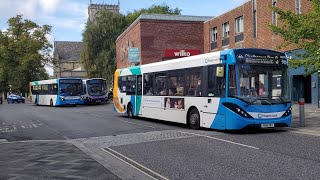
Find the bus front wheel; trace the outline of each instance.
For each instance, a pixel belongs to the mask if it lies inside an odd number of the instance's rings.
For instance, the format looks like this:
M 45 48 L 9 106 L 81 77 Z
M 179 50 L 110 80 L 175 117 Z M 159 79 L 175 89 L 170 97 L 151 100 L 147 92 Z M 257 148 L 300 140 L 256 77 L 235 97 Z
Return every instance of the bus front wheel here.
M 195 108 L 191 109 L 191 110 L 188 115 L 188 124 L 191 129 L 199 129 L 200 127 L 200 116 L 198 110 Z
M 133 118 L 134 117 L 133 113 L 133 109 L 131 104 L 129 104 L 127 108 L 127 113 L 129 118 Z

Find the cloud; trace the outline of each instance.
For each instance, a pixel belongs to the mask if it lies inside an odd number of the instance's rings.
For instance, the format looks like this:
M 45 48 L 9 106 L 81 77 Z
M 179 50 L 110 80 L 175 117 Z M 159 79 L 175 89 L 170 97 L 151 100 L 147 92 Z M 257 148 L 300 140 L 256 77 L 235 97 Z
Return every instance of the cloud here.
M 38 1 L 41 10 L 46 14 L 50 14 L 54 13 L 57 9 L 58 6 L 59 8 L 60 0 L 39 0 L 39 3 Z

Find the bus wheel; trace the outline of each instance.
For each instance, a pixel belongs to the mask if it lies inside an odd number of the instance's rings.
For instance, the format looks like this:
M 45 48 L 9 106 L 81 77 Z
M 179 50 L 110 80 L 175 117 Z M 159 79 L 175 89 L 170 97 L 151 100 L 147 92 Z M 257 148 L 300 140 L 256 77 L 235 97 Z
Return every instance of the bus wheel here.
M 51 98 L 50 103 L 51 108 L 53 106 L 53 102 Z
M 133 109 L 131 104 L 129 104 L 127 108 L 127 113 L 129 118 L 133 118 L 134 117 L 133 113 Z
M 200 116 L 198 110 L 195 108 L 194 108 L 189 112 L 188 117 L 188 124 L 191 129 L 199 129 L 200 127 Z

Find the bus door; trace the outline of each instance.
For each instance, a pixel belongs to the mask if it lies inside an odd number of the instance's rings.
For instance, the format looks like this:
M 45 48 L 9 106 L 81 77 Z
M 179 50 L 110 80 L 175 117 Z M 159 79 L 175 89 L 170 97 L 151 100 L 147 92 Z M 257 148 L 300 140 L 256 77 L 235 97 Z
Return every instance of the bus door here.
M 205 127 L 209 127 L 217 129 L 225 129 L 225 113 L 222 107 L 221 102 L 221 98 L 225 97 L 225 78 L 224 65 L 216 65 L 212 66 L 209 66 L 204 76 L 204 79 L 208 79 L 207 80 L 203 86 L 204 88 L 203 100 L 202 115 L 202 126 Z
M 142 114 L 141 110 L 142 112 L 141 104 L 142 104 L 141 100 L 142 102 L 142 75 L 137 75 L 136 88 L 137 86 L 136 91 L 136 95 L 135 108 L 136 106 L 135 111 L 135 115 L 140 115 Z

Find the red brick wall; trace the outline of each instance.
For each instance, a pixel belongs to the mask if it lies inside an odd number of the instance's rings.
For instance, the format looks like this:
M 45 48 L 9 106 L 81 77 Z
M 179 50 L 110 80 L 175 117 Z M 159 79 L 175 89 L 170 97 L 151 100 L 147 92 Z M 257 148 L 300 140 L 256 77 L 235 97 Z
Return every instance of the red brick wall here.
M 140 22 L 126 33 L 126 34 L 122 36 L 116 41 L 117 61 L 117 68 L 122 68 L 130 66 L 127 54 L 128 40 L 132 41 L 135 47 L 141 48 L 141 64 L 146 64 L 161 61 L 164 56 L 164 49 L 199 49 L 203 54 L 203 22 L 194 22 L 172 21 L 140 20 Z
M 141 38 L 140 33 L 141 35 L 140 26 L 141 24 L 138 22 L 135 26 L 130 29 L 130 31 L 129 31 L 122 36 L 117 39 L 116 44 L 116 62 L 117 68 L 121 68 L 128 67 L 130 66 L 130 62 L 128 60 L 128 48 L 131 47 L 141 48 Z
M 195 22 L 157 21 L 141 21 L 141 33 L 142 49 L 141 54 L 142 60 L 142 64 L 147 64 L 149 63 L 161 61 L 164 56 L 164 49 L 199 49 L 203 54 L 203 22 Z
M 278 50 L 277 46 L 284 42 L 280 36 L 273 34 L 268 25 L 272 23 L 272 12 L 271 8 L 272 4 L 272 0 L 256 0 L 257 6 L 256 5 L 257 23 L 257 38 L 253 38 L 253 27 L 252 0 L 234 9 L 205 23 L 204 26 L 204 52 L 206 53 L 212 51 L 210 46 L 211 39 L 210 38 L 210 29 L 217 26 L 218 28 L 218 48 L 213 51 L 222 50 L 222 24 L 229 21 L 230 25 L 230 42 L 229 46 L 223 48 L 234 48 L 238 47 L 249 48 L 262 48 Z M 243 42 L 239 43 L 235 43 L 234 38 L 235 32 L 235 19 L 243 14 L 244 20 L 244 38 Z M 280 8 L 287 9 L 295 11 L 295 0 L 277 0 L 276 6 Z M 311 8 L 309 0 L 301 0 L 301 9 L 302 13 L 307 12 Z M 287 47 L 280 50 L 282 51 L 288 51 L 297 48 L 293 45 Z M 280 25 L 281 21 L 277 20 L 277 24 Z

